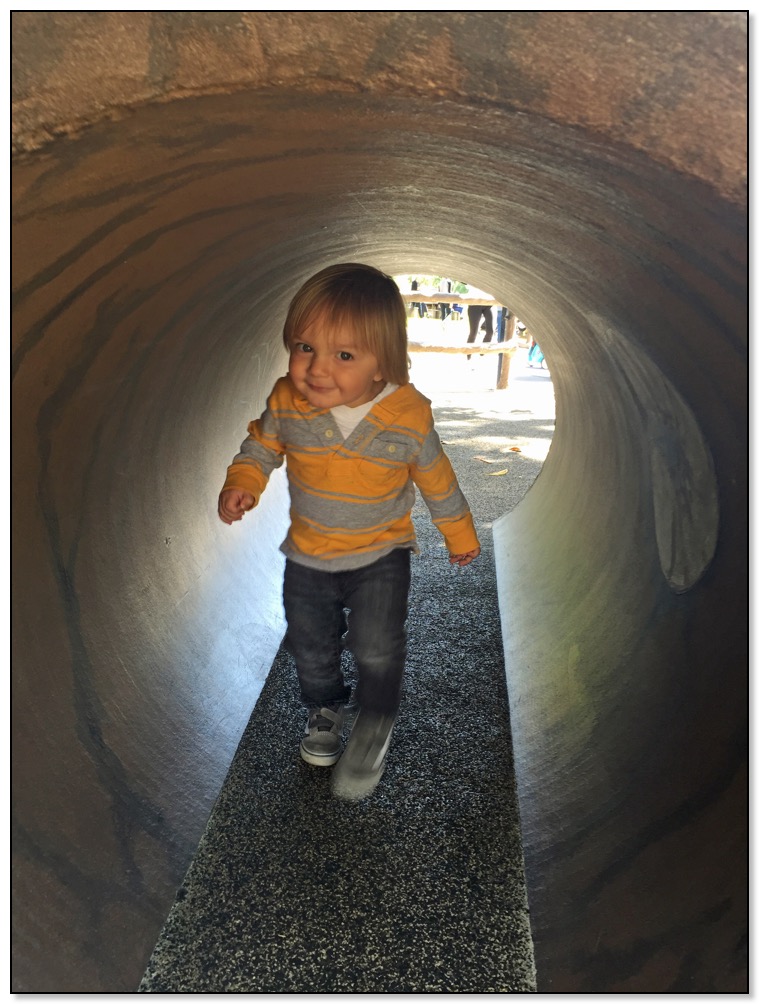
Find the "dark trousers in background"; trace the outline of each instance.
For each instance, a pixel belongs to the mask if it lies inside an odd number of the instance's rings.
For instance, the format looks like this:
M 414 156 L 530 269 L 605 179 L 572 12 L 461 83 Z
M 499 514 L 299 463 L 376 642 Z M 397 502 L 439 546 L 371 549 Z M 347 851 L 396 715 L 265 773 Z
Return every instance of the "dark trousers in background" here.
M 489 306 L 473 305 L 468 307 L 469 330 L 468 343 L 473 343 L 476 339 L 480 324 L 481 319 L 484 318 L 485 328 L 485 334 L 483 340 L 486 343 L 491 341 L 493 334 L 493 323 L 492 308 Z

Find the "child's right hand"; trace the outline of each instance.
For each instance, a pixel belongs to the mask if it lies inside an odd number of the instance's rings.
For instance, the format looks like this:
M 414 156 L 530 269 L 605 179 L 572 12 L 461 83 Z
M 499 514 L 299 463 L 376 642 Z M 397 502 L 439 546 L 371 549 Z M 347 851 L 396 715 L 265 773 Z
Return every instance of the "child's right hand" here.
M 254 497 L 246 491 L 235 489 L 226 489 L 221 492 L 218 501 L 218 514 L 220 519 L 228 525 L 241 520 L 245 513 L 254 507 L 255 503 Z

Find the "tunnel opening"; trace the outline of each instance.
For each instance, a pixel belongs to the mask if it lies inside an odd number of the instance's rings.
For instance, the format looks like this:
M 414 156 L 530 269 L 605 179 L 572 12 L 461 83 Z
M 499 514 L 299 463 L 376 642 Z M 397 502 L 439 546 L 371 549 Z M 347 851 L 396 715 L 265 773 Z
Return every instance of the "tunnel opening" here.
M 559 411 L 554 444 L 530 495 L 494 529 L 523 838 L 539 986 L 557 992 L 741 991 L 745 987 L 746 555 L 745 23 L 739 14 L 680 12 L 370 12 L 14 12 L 13 317 L 13 559 L 15 988 L 20 991 L 132 991 L 191 858 L 278 645 L 281 628 L 273 612 L 254 622 L 249 599 L 275 593 L 283 495 L 270 485 L 271 529 L 238 545 L 220 531 L 211 507 L 225 458 L 282 366 L 282 350 L 267 341 L 293 288 L 327 261 L 367 260 L 400 274 L 427 260 L 520 307 L 547 353 Z
M 437 353 L 439 365 L 435 370 L 439 384 L 449 383 L 451 389 L 461 384 L 464 372 L 474 369 L 473 360 L 482 359 L 487 352 L 495 364 L 495 375 L 491 386 L 496 389 L 509 388 L 510 362 L 519 349 L 527 348 L 527 368 L 550 372 L 543 353 L 533 334 L 513 310 L 499 302 L 493 295 L 466 282 L 435 276 L 408 274 L 393 276 L 404 296 L 407 308 L 410 355 L 410 363 L 416 360 L 418 370 L 421 359 L 416 353 Z M 465 352 L 467 366 L 456 366 Z M 435 298 L 435 294 L 443 295 L 444 301 Z M 447 354 L 450 367 L 444 367 Z M 469 344 L 478 346 L 477 350 L 468 348 Z
M 435 408 L 443 403 L 460 408 L 459 420 L 453 424 L 450 418 L 443 419 L 445 428 L 454 424 L 466 430 L 467 422 L 476 423 L 481 414 L 500 415 L 510 422 L 523 422 L 522 434 L 505 440 L 500 450 L 502 460 L 515 459 L 515 454 L 545 462 L 555 432 L 555 406 L 550 370 L 536 338 L 514 311 L 502 305 L 489 293 L 461 280 L 423 274 L 406 274 L 393 276 L 407 301 L 410 374 L 413 383 L 431 399 Z M 479 462 L 492 464 L 499 454 L 493 440 L 492 458 L 479 457 Z M 482 311 L 477 304 L 469 318 L 469 303 L 482 300 Z M 436 293 L 446 296 L 444 303 L 435 299 Z M 505 475 L 504 464 L 497 464 Z

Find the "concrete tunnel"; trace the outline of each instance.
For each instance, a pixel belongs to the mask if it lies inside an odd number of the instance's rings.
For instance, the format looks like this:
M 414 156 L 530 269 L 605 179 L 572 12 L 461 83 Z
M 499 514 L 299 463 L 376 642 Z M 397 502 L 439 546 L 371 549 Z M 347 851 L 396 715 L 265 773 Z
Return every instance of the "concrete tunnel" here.
M 557 401 L 557 431 L 541 475 L 522 503 L 495 526 L 505 656 L 538 984 L 540 992 L 742 992 L 746 991 L 747 613 L 746 20 L 744 12 L 15 12 L 13 16 L 13 502 L 14 976 L 16 992 L 134 992 L 282 637 L 276 553 L 285 526 L 281 491 L 264 498 L 270 531 L 243 556 L 215 516 L 215 500 L 227 460 L 285 362 L 278 335 L 289 298 L 303 279 L 331 261 L 368 261 L 394 274 L 413 271 L 452 275 L 492 292 L 535 331 L 550 360 Z

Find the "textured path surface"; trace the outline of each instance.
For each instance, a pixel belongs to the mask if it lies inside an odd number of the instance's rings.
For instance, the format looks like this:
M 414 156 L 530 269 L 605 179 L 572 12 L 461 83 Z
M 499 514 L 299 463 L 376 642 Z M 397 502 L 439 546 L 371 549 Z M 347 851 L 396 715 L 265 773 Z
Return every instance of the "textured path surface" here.
M 194 861 L 182 885 L 140 987 L 140 992 L 377 993 L 479 993 L 535 991 L 535 977 L 524 878 L 490 527 L 493 520 L 518 502 L 538 473 L 552 433 L 552 397 L 548 373 L 518 370 L 509 391 L 492 391 L 495 359 L 415 359 L 411 378 L 425 393 L 437 367 L 448 367 L 461 389 L 435 398 L 437 426 L 472 507 L 483 544 L 482 557 L 466 570 L 454 570 L 422 503 L 414 513 L 423 554 L 414 560 L 405 694 L 384 778 L 372 799 L 352 806 L 330 797 L 329 771 L 310 768 L 298 756 L 297 737 L 304 721 L 290 658 L 280 651 L 252 716 Z

